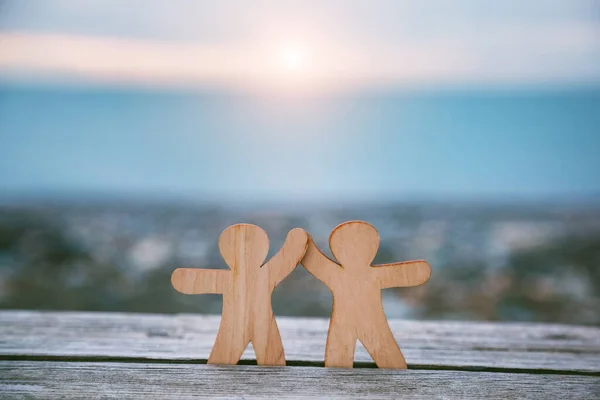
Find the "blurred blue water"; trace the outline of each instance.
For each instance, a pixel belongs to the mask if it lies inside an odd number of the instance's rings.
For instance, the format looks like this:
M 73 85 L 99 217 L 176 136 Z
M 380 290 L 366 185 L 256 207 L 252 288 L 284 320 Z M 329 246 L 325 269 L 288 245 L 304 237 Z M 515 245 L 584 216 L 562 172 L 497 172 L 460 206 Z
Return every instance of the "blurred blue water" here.
M 522 196 L 587 196 L 600 193 L 600 89 L 493 91 L 377 91 L 320 95 L 251 94 L 214 92 L 186 92 L 74 87 L 21 87 L 6 85 L 0 87 L 0 188 L 5 193 L 38 192 L 69 192 L 169 194 L 232 199 L 333 199 L 342 202 L 358 198 L 395 200 L 413 196 L 433 197 Z

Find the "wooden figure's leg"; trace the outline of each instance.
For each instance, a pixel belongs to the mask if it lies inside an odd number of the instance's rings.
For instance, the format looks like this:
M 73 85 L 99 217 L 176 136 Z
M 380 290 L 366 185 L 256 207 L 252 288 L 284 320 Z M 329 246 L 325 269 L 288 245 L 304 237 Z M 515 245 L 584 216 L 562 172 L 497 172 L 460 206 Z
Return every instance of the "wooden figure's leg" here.
M 252 341 L 255 352 L 258 365 L 279 366 L 285 366 L 286 364 L 283 346 L 281 338 L 275 318 L 273 315 L 270 319 L 270 323 L 258 330 L 255 330 L 255 334 Z
M 357 337 L 353 326 L 345 326 L 338 321 L 344 322 L 344 320 L 336 318 L 336 313 L 331 317 L 329 329 L 326 345 L 325 360 L 325 367 L 344 368 L 353 368 L 353 363 Z
M 380 318 L 376 318 L 379 322 L 375 324 L 359 331 L 358 337 L 361 342 L 369 353 L 379 368 L 398 369 L 406 369 L 407 367 L 404 357 L 393 335 L 384 314 Z
M 208 364 L 224 364 L 233 365 L 237 364 L 244 352 L 250 342 L 250 340 L 243 330 L 237 329 L 230 324 L 228 319 L 223 315 L 215 343 L 213 347 L 208 360 Z

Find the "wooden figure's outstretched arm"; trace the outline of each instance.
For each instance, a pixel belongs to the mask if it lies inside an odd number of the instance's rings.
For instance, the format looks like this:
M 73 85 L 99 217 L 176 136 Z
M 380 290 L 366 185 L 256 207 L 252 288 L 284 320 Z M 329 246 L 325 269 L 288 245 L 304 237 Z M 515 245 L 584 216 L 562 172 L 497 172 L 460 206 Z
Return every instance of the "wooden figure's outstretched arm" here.
M 412 261 L 396 263 L 373 265 L 371 273 L 375 274 L 375 279 L 379 282 L 381 289 L 396 287 L 407 287 L 418 286 L 426 282 L 429 278 L 431 274 L 431 269 L 428 263 L 423 260 L 419 260 L 415 261 Z
M 288 276 L 301 261 L 306 251 L 308 242 L 308 235 L 303 229 L 295 228 L 289 232 L 285 241 L 279 252 L 272 257 L 266 264 L 261 267 L 262 270 L 269 274 L 269 282 L 272 288 L 276 287 L 283 279 Z
M 229 285 L 231 270 L 225 270 L 202 269 L 192 268 L 178 268 L 172 273 L 171 280 L 173 287 L 179 292 L 186 294 L 223 294 Z
M 302 265 L 313 275 L 327 286 L 331 288 L 334 279 L 336 279 L 338 274 L 342 273 L 342 267 L 321 252 L 314 243 L 309 234 L 308 239 L 308 247 L 305 255 L 301 262 Z

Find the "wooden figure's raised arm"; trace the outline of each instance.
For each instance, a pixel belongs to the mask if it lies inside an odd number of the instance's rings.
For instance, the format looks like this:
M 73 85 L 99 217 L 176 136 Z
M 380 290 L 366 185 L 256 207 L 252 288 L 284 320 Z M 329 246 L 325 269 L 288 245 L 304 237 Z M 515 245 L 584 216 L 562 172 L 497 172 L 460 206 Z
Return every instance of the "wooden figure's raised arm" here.
M 308 235 L 303 229 L 295 228 L 289 232 L 285 241 L 279 252 L 272 257 L 266 264 L 261 267 L 262 270 L 269 274 L 269 282 L 272 288 L 276 287 L 284 279 L 290 274 L 303 258 L 307 248 L 308 242 Z
M 225 270 L 202 269 L 192 268 L 178 268 L 172 273 L 171 280 L 173 287 L 179 292 L 185 294 L 223 294 L 227 289 L 230 283 L 231 270 Z
M 342 273 L 342 267 L 321 252 L 314 243 L 311 236 L 308 234 L 308 246 L 304 257 L 300 263 L 313 275 L 327 286 L 331 287 L 334 279 L 336 279 L 338 275 Z
M 426 282 L 429 278 L 431 274 L 431 269 L 429 264 L 423 260 L 419 260 L 413 261 L 376 265 L 373 265 L 370 272 L 375 275 L 375 279 L 379 282 L 381 289 L 396 287 L 407 287 L 418 286 Z

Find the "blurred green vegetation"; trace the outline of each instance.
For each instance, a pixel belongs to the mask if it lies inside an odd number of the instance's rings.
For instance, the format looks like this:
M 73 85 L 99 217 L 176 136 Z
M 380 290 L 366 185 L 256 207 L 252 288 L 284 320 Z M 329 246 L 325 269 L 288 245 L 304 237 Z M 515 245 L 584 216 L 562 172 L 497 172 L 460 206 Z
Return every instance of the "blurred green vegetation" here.
M 419 288 L 418 296 L 422 316 L 428 318 L 441 318 L 487 320 L 553 322 L 600 325 L 600 234 L 588 237 L 571 236 L 559 238 L 536 248 L 518 251 L 511 255 L 505 265 L 493 268 L 481 262 L 466 261 L 449 265 L 433 274 L 426 287 Z
M 410 316 L 416 318 L 555 322 L 600 325 L 600 235 L 559 237 L 542 245 L 513 252 L 503 264 L 491 266 L 482 261 L 467 260 L 435 266 L 431 280 L 420 288 L 392 289 L 399 301 L 411 309 Z M 42 213 L 7 210 L 0 212 L 0 308 L 9 309 L 120 311 L 166 313 L 182 312 L 219 313 L 221 296 L 203 296 L 200 302 L 196 296 L 183 296 L 173 290 L 170 283 L 172 262 L 166 262 L 143 273 L 132 273 L 123 263 L 109 262 L 98 263 L 76 237 L 67 234 L 60 218 L 50 217 Z M 277 314 L 304 316 L 328 316 L 332 304 L 327 289 L 299 267 L 274 293 L 274 307 Z M 375 262 L 393 262 L 394 252 L 383 244 Z M 288 223 L 283 228 L 290 228 L 294 224 Z

